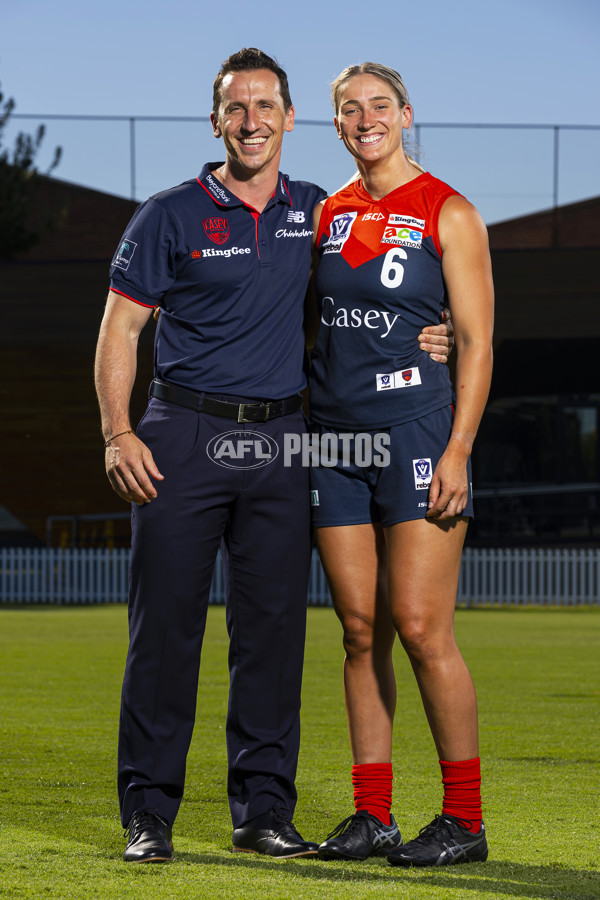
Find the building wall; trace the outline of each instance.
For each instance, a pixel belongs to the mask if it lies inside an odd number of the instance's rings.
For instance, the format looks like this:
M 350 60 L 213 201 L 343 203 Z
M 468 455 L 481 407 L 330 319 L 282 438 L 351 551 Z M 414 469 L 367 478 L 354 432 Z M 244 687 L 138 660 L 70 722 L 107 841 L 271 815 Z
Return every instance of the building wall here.
M 66 262 L 38 264 L 5 264 L 1 266 L 0 315 L 4 324 L 0 333 L 0 409 L 2 413 L 0 452 L 0 502 L 40 538 L 44 538 L 47 515 L 111 512 L 127 506 L 112 493 L 104 472 L 103 442 L 93 380 L 94 351 L 108 286 L 108 263 Z M 151 319 L 140 341 L 138 378 L 132 404 L 133 421 L 141 418 L 151 374 L 153 323 Z
M 61 228 L 16 262 L 0 263 L 0 402 L 2 439 L 0 443 L 0 503 L 42 541 L 48 516 L 124 512 L 128 507 L 112 493 L 104 472 L 104 454 L 93 382 L 94 350 L 108 286 L 108 266 L 135 203 L 46 178 L 40 190 L 39 202 L 62 207 L 64 214 Z M 600 356 L 600 289 L 598 279 L 600 244 L 600 198 L 490 227 L 490 235 L 497 302 L 495 346 L 498 360 L 491 399 L 535 388 L 565 385 L 567 370 L 570 385 L 582 391 L 600 390 L 600 366 L 589 363 Z M 132 402 L 132 420 L 136 423 L 143 411 L 152 370 L 152 343 L 154 327 L 151 319 L 140 341 L 138 376 Z
M 60 211 L 60 227 L 16 261 L 0 263 L 0 400 L 1 422 L 0 459 L 0 502 L 40 540 L 44 540 L 47 515 L 123 511 L 128 507 L 113 494 L 105 475 L 103 445 L 93 381 L 94 350 L 108 288 L 108 270 L 116 245 L 137 203 L 52 179 L 43 178 L 36 198 L 40 208 Z M 153 325 L 151 321 L 141 339 L 139 375 L 132 403 L 133 419 L 140 418 L 151 373 Z

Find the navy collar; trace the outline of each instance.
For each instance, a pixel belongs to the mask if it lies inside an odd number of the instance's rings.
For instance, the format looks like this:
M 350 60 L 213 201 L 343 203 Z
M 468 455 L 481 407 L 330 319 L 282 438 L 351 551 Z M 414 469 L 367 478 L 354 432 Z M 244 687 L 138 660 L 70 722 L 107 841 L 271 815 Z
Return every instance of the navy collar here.
M 230 208 L 247 205 L 233 193 L 225 188 L 217 178 L 213 176 L 212 172 L 224 164 L 221 162 L 212 162 L 204 165 L 201 172 L 197 178 L 199 184 L 213 199 L 216 203 L 223 207 Z M 293 206 L 289 190 L 289 177 L 279 171 L 277 185 L 272 198 L 273 202 L 282 202 L 289 206 Z

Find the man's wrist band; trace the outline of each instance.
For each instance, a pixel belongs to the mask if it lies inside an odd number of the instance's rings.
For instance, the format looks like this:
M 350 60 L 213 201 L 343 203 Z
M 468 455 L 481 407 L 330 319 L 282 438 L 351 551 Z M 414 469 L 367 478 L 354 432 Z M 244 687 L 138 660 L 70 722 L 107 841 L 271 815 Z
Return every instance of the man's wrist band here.
M 104 444 L 105 449 L 114 439 L 115 439 L 123 435 L 131 433 L 134 434 L 133 430 L 129 429 L 128 430 L 118 433 L 109 438 Z

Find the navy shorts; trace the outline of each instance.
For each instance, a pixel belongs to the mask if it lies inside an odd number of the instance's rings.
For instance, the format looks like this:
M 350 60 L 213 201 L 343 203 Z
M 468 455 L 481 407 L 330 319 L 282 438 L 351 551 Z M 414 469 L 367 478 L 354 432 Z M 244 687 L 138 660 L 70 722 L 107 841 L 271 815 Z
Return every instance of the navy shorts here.
M 312 425 L 313 440 L 318 440 L 321 451 L 320 464 L 310 467 L 312 526 L 319 527 L 380 523 L 386 527 L 402 522 L 424 518 L 428 508 L 428 494 L 432 475 L 447 446 L 453 423 L 453 408 L 448 406 L 421 418 L 385 429 L 371 430 L 352 435 L 319 425 Z M 461 515 L 473 518 L 471 460 L 467 465 L 469 484 L 468 502 Z M 333 459 L 337 447 L 337 463 Z

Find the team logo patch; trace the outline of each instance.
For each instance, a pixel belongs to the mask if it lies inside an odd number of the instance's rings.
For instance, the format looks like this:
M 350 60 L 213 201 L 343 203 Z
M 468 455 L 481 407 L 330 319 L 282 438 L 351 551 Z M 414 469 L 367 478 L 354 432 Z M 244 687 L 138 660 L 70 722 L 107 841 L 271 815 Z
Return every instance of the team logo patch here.
M 203 220 L 203 227 L 208 238 L 213 242 L 220 245 L 226 242 L 230 236 L 229 224 L 227 219 L 223 217 L 212 217 Z
M 377 391 L 381 391 L 395 389 L 417 386 L 422 384 L 420 373 L 418 367 L 414 367 L 409 369 L 399 370 L 395 372 L 387 374 L 376 374 Z
M 310 490 L 310 503 L 311 507 L 317 507 L 320 505 L 319 496 L 319 490 Z
M 345 243 L 350 235 L 353 223 L 357 219 L 358 212 L 346 212 L 335 216 L 330 224 L 330 230 L 329 237 L 323 246 L 323 253 L 341 252 Z
M 122 269 L 127 270 L 137 246 L 137 243 L 125 238 L 119 248 L 113 261 L 113 265 Z
M 422 458 L 420 459 L 413 459 L 413 469 L 415 485 L 415 489 L 420 490 L 430 488 L 432 472 L 431 458 Z

